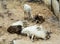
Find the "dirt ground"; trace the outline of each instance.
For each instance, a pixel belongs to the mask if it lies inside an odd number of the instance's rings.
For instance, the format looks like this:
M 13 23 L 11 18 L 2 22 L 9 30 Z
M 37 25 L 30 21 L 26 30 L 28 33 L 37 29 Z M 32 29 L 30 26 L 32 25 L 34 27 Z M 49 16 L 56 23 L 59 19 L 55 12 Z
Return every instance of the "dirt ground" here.
M 43 27 L 47 29 L 47 30 L 52 32 L 51 37 L 49 40 L 42 40 L 40 39 L 34 42 L 33 42 L 27 37 L 15 34 L 11 34 L 7 32 L 7 28 L 11 25 L 10 24 L 19 20 L 23 20 L 24 18 L 24 14 L 22 5 L 18 2 L 14 2 L 8 1 L 7 4 L 7 8 L 9 9 L 6 9 L 6 10 L 2 8 L 1 3 L 0 1 L 0 44 L 10 44 L 11 41 L 15 39 L 19 39 L 25 43 L 22 44 L 60 44 L 60 29 L 59 31 L 60 28 L 58 23 L 57 22 L 57 21 L 52 22 L 54 21 L 50 21 L 50 19 L 53 15 L 53 13 L 46 7 L 47 6 L 42 4 L 36 3 L 27 2 L 27 4 L 29 4 L 32 8 L 32 16 L 38 13 L 42 14 L 43 17 L 46 18 L 46 22 L 42 23 Z M 33 25 L 35 24 L 29 21 L 29 25 Z M 10 16 L 9 17 L 7 11 L 10 11 L 8 12 L 12 14 Z M 39 25 L 40 25 L 40 24 L 39 23 Z M 1 26 L 2 26 L 2 27 L 1 28 Z M 21 43 L 20 42 L 20 44 L 21 44 Z

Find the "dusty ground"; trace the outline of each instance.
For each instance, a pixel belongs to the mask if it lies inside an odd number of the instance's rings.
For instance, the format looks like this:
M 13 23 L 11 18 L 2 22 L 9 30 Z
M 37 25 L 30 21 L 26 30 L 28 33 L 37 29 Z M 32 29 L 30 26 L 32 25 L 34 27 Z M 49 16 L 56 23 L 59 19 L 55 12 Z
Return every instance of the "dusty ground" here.
M 32 15 L 34 15 L 38 13 L 43 14 L 43 16 L 47 19 L 45 20 L 47 21 L 42 24 L 44 28 L 45 27 L 49 32 L 50 30 L 54 33 L 51 34 L 51 38 L 48 40 L 41 40 L 41 39 L 37 41 L 33 42 L 28 38 L 27 37 L 15 34 L 11 34 L 7 32 L 7 28 L 9 27 L 11 23 L 16 22 L 18 20 L 23 20 L 24 16 L 23 8 L 19 2 L 15 2 L 9 1 L 7 3 L 8 5 L 7 6 L 8 10 L 7 8 L 6 10 L 2 8 L 1 3 L 0 4 L 0 15 L 4 15 L 2 16 L 4 17 L 0 16 L 0 44 L 10 44 L 10 40 L 11 41 L 15 39 L 19 39 L 24 42 L 23 44 L 59 44 L 60 42 L 60 30 L 58 29 L 60 29 L 58 25 L 57 21 L 53 22 L 49 20 L 53 14 L 52 13 L 45 5 L 36 3 L 29 3 L 27 4 L 31 5 L 32 9 Z M 11 15 L 12 16 L 8 16 L 8 12 L 7 14 L 6 11 L 10 11 Z M 32 25 L 35 23 L 28 22 Z M 1 28 L 1 26 L 2 26 L 2 27 Z M 26 42 L 27 42 L 28 43 L 26 43 Z

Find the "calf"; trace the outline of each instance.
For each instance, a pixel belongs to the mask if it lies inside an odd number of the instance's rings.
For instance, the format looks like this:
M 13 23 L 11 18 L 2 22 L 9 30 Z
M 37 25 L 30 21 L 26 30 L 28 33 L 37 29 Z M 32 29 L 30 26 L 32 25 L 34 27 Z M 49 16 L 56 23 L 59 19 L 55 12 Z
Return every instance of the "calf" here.
M 27 4 L 24 4 L 24 15 L 25 19 L 30 19 L 31 17 L 31 6 Z

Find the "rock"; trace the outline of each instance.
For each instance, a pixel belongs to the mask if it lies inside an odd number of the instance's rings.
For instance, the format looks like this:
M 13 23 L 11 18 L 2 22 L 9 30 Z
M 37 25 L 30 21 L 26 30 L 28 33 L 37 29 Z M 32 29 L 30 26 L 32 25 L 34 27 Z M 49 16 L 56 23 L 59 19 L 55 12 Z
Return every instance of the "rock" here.
M 9 20 L 15 20 L 13 18 Z
M 1 26 L 0 26 L 1 29 L 3 27 Z
M 3 14 L 1 13 L 0 12 L 0 17 L 3 18 L 4 18 Z

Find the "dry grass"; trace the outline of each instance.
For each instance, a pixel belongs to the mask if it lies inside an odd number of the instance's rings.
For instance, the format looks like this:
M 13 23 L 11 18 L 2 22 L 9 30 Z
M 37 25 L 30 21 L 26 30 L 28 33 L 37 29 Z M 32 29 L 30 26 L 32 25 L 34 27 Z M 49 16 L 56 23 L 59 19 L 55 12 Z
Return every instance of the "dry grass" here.
M 10 44 L 10 41 L 12 41 L 13 39 L 18 39 L 19 38 L 21 41 L 27 41 L 27 43 L 31 43 L 31 44 L 59 44 L 60 43 L 60 34 L 59 33 L 60 33 L 60 31 L 58 29 L 60 29 L 60 28 L 58 28 L 58 25 L 56 25 L 50 22 L 45 22 L 42 24 L 44 28 L 45 27 L 49 31 L 51 30 L 53 33 L 51 34 L 51 38 L 49 40 L 39 40 L 34 42 L 31 42 L 31 40 L 28 38 L 23 36 L 17 35 L 17 34 L 10 34 L 6 31 L 7 29 L 10 26 L 10 24 L 18 20 L 23 20 L 23 17 L 24 17 L 23 7 L 20 4 L 19 2 L 12 2 L 12 1 L 8 1 L 7 7 L 9 9 L 5 10 L 1 7 L 1 5 L 0 5 L 0 13 L 2 13 L 2 15 L 4 16 L 4 18 L 0 17 L 0 24 L 2 26 L 2 28 L 0 28 L 0 44 Z M 37 14 L 37 13 L 44 14 L 42 16 L 44 16 L 46 19 L 48 21 L 49 18 L 51 18 L 51 16 L 53 15 L 52 12 L 45 5 L 42 4 L 38 4 L 38 3 L 29 3 L 29 2 L 27 2 L 29 5 L 31 5 L 32 8 L 32 17 L 34 15 Z M 5 11 L 9 10 L 12 13 L 12 15 L 8 17 L 8 14 L 4 14 Z M 29 25 L 32 25 L 36 23 L 29 22 Z M 11 20 L 12 18 L 13 20 Z M 1 4 L 1 3 L 0 3 Z M 40 24 L 39 25 L 40 25 Z

